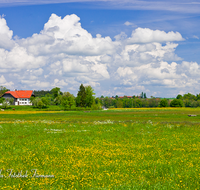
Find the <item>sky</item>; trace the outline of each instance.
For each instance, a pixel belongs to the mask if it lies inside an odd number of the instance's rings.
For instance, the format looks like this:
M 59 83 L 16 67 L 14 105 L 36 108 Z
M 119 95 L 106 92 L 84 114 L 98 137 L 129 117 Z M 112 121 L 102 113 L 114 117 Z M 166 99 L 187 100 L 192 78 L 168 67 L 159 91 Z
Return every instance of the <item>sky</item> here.
M 142 92 L 146 93 L 148 97 L 175 97 L 179 94 L 191 93 L 196 95 L 200 93 L 200 2 L 196 0 L 153 0 L 103 0 L 99 1 L 91 0 L 0 0 L 0 86 L 4 86 L 11 90 L 50 90 L 55 87 L 59 87 L 62 92 L 70 92 L 76 96 L 81 84 L 92 86 L 97 97 L 103 96 L 126 96 L 138 95 Z

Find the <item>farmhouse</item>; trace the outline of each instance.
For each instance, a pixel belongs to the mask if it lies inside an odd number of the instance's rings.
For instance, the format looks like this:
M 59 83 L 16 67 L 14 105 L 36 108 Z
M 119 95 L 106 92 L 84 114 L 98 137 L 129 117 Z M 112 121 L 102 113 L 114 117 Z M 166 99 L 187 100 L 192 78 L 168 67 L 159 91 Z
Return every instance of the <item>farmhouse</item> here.
M 17 90 L 13 91 L 9 91 L 5 92 L 3 96 L 1 97 L 4 97 L 6 99 L 13 98 L 14 100 L 13 105 L 32 105 L 32 103 L 30 101 L 31 96 L 35 96 L 32 90 Z

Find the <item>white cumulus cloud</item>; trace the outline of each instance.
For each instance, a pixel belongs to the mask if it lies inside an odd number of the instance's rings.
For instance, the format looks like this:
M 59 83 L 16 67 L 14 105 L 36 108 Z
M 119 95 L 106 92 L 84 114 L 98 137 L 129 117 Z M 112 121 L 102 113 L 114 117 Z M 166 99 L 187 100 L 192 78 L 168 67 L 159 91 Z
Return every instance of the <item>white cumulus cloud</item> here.
M 7 25 L 6 20 L 4 18 L 0 16 L 0 48 L 10 49 L 14 44 L 14 41 L 12 39 L 13 33 L 12 29 L 11 31 Z
M 138 28 L 132 31 L 131 37 L 122 32 L 116 36 L 114 41 L 109 36 L 103 37 L 98 33 L 95 38 L 86 30 L 81 25 L 80 19 L 76 14 L 68 15 L 63 18 L 53 13 L 40 33 L 36 33 L 27 38 L 19 39 L 13 39 L 13 32 L 8 28 L 5 18 L 0 18 L 0 25 L 1 29 L 0 34 L 0 84 L 9 88 L 16 88 L 37 89 L 50 89 L 55 86 L 67 91 L 71 89 L 75 95 L 81 83 L 94 86 L 98 91 L 97 95 L 108 93 L 104 95 L 116 95 L 117 92 L 128 95 L 138 94 L 140 90 L 152 93 L 166 91 L 172 94 L 190 89 L 191 92 L 200 90 L 200 79 L 199 75 L 200 71 L 200 65 L 196 62 L 187 62 L 183 60 L 176 53 L 178 42 L 184 40 L 180 33 L 172 31 L 168 32 L 146 28 Z M 133 24 L 127 22 L 126 25 Z
M 12 81 L 8 82 L 7 81 L 3 75 L 1 75 L 0 80 L 0 86 L 3 86 L 9 89 L 12 89 L 14 87 L 14 83 Z
M 152 30 L 148 28 L 138 28 L 133 31 L 131 37 L 126 41 L 129 43 L 144 43 L 161 42 L 159 43 L 165 42 L 176 41 L 180 41 L 184 40 L 184 39 L 179 32 L 174 32 L 172 31 L 167 33 L 163 31 L 157 30 Z

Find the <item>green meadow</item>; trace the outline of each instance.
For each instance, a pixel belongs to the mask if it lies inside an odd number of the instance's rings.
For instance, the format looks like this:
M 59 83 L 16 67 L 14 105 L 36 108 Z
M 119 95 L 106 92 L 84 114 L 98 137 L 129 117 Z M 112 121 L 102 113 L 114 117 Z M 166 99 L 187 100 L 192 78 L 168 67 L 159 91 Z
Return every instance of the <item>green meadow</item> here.
M 200 108 L 136 108 L 132 109 L 115 109 L 96 111 L 6 111 L 0 113 L 0 189 L 55 189 L 86 189 L 100 189 L 104 190 L 113 189 L 119 190 L 134 189 L 189 189 L 193 190 L 200 189 Z M 194 118 L 187 115 L 196 115 Z

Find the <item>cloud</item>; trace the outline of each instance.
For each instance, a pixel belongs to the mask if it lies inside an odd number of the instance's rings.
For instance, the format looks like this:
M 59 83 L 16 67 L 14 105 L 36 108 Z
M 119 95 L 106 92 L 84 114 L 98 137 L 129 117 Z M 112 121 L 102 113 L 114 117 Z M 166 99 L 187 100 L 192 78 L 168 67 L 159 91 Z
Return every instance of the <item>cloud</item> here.
M 192 13 L 192 14 L 200 12 L 200 3 L 196 1 L 197 2 L 191 2 L 191 0 L 170 0 L 166 1 L 154 0 L 155 1 L 149 0 L 142 0 L 144 1 L 136 0 L 128 0 L 124 1 L 118 0 L 99 0 L 97 4 L 93 4 L 94 9 L 95 8 L 104 8 L 115 9 L 134 10 L 159 10 L 163 11 L 164 10 L 177 12 L 188 13 Z M 5 6 L 35 5 L 40 4 L 45 4 L 62 3 L 89 2 L 96 2 L 96 0 L 25 0 L 21 1 L 11 0 L 1 0 L 0 5 L 0 7 Z
M 4 18 L 0 16 L 0 48 L 9 49 L 14 45 L 14 43 L 12 39 L 13 33 L 13 31 L 8 28 L 10 27 L 8 27 L 5 19 Z
M 87 65 L 83 64 L 80 63 L 78 58 L 76 59 L 77 58 L 72 59 L 74 58 L 69 59 L 71 58 L 63 60 L 63 68 L 64 72 L 71 73 L 88 73 L 89 71 Z
M 99 74 L 106 79 L 109 79 L 110 78 L 109 74 L 107 70 L 107 66 L 103 64 L 97 64 L 93 65 L 91 69 L 98 74 Z
M 148 28 L 138 28 L 133 31 L 131 37 L 126 41 L 129 43 L 146 43 L 159 42 L 159 43 L 175 41 L 183 41 L 184 39 L 179 32 L 174 32 L 172 31 L 167 33 L 163 31 L 157 30 L 152 30 Z
M 59 87 L 68 86 L 68 83 L 67 83 L 62 79 L 63 80 L 55 79 L 54 80 L 54 84 L 51 86 Z
M 199 39 L 199 37 L 195 35 L 193 35 L 193 38 L 198 39 Z
M 36 80 L 37 81 L 33 80 L 32 81 L 30 80 L 21 80 L 21 83 L 30 87 L 33 89 L 38 89 L 38 86 L 40 90 L 43 89 L 47 89 L 51 88 L 51 86 L 49 82 L 42 81 Z
M 118 68 L 117 72 L 116 74 L 120 76 L 121 80 L 121 85 L 122 85 L 127 88 L 133 86 L 140 84 L 143 86 L 148 86 L 148 88 L 151 88 L 157 86 L 161 89 L 176 89 L 180 91 L 184 89 L 190 90 L 199 89 L 198 85 L 200 81 L 200 78 L 198 74 L 200 71 L 200 66 L 195 62 L 186 62 L 184 61 L 180 64 L 176 64 L 178 63 L 173 62 L 170 64 L 166 62 L 161 62 L 159 67 L 153 67 L 152 64 L 143 65 L 138 67 L 130 68 L 131 67 Z
M 38 68 L 40 69 L 33 70 L 33 74 L 39 76 L 43 74 L 43 69 L 42 68 Z
M 3 69 L 8 69 L 9 73 L 10 72 L 17 70 L 26 69 L 37 68 L 41 66 L 44 66 L 46 62 L 45 57 L 39 56 L 35 56 L 29 53 L 28 52 L 26 48 L 18 45 L 19 44 L 15 44 L 15 46 L 9 51 L 5 49 L 0 49 L 0 68 Z
M 3 86 L 9 88 L 7 89 L 12 89 L 14 87 L 14 83 L 12 81 L 8 82 L 7 81 L 3 75 L 1 75 L 0 80 L 0 86 Z
M 194 91 L 200 90 L 200 76 L 199 78 L 200 67 L 197 62 L 186 62 L 175 53 L 180 41 L 184 40 L 181 34 L 173 31 L 168 32 L 146 28 L 137 28 L 133 30 L 131 36 L 128 36 L 123 32 L 115 36 L 115 41 L 108 36 L 103 38 L 99 33 L 94 37 L 86 30 L 81 26 L 80 19 L 76 14 L 68 15 L 62 18 L 54 14 L 52 14 L 41 32 L 34 34 L 28 38 L 16 39 L 12 38 L 12 32 L 8 27 L 5 19 L 1 17 L 2 27 L 2 34 L 7 36 L 7 41 L 1 43 L 0 52 L 0 84 L 8 88 L 33 89 L 50 89 L 57 86 L 66 91 L 72 90 L 75 95 L 81 83 L 94 86 L 98 95 L 116 95 L 116 93 L 120 93 L 129 95 L 138 94 L 141 90 L 151 93 L 163 91 L 164 96 L 166 91 L 172 94 L 187 90 Z M 9 45 L 10 41 L 12 45 Z
M 123 24 L 127 26 L 137 27 L 138 26 L 133 23 L 128 21 L 127 21 Z
M 39 34 L 35 34 L 31 37 L 26 39 L 19 40 L 20 45 L 27 48 L 27 49 L 30 54 L 44 56 L 42 55 L 55 54 L 64 53 L 70 55 L 79 55 L 86 56 L 93 55 L 91 56 L 97 55 L 101 55 L 106 53 L 111 54 L 114 52 L 114 49 L 117 42 L 113 42 L 110 37 L 104 37 L 106 38 L 101 37 L 98 33 L 96 38 L 93 38 L 92 35 L 82 28 L 80 22 L 79 23 L 80 18 L 74 14 L 65 16 L 63 19 L 55 14 L 52 14 L 48 21 L 44 26 L 44 28 Z

